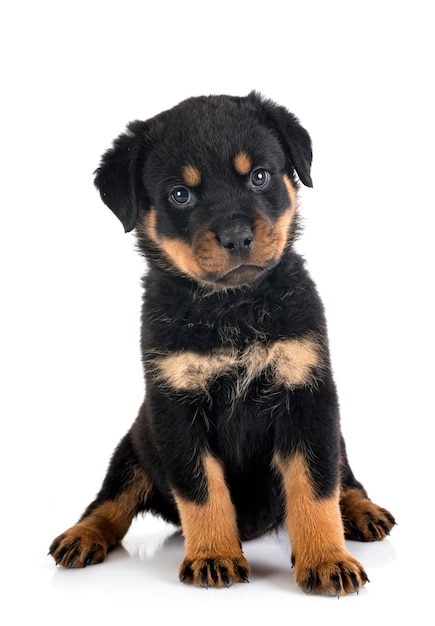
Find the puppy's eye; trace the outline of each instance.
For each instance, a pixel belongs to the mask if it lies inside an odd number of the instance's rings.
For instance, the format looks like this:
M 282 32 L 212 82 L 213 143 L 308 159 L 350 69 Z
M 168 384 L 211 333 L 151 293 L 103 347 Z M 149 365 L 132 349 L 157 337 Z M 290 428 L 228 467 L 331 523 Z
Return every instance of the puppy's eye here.
M 253 186 L 257 188 L 265 187 L 268 183 L 270 179 L 270 175 L 268 171 L 263 168 L 256 168 L 251 172 L 250 177 L 250 181 Z
M 183 186 L 176 186 L 171 192 L 170 196 L 170 200 L 174 205 L 179 206 L 184 206 L 190 203 L 192 198 L 192 195 L 189 189 Z

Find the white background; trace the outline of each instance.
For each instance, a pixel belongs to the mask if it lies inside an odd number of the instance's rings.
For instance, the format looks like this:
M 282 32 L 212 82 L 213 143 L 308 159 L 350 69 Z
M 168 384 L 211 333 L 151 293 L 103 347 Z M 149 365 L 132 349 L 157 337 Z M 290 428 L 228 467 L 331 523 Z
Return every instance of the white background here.
M 0 10 L 1 290 L 1 493 L 2 581 L 0 619 L 4 624 L 147 623 L 175 620 L 179 624 L 265 623 L 279 622 L 378 624 L 401 617 L 409 622 L 419 611 L 419 624 L 431 624 L 433 560 L 432 501 L 433 342 L 434 80 L 433 7 L 431 1 L 349 1 L 149 2 L 57 2 L 4 1 Z M 102 153 L 131 119 L 145 119 L 189 96 L 213 93 L 246 94 L 253 88 L 293 110 L 311 134 L 314 148 L 313 189 L 300 193 L 305 230 L 298 244 L 318 285 L 328 315 L 332 356 L 342 409 L 342 424 L 353 469 L 375 501 L 393 511 L 399 523 L 387 541 L 373 544 L 348 543 L 348 549 L 364 563 L 372 583 L 359 594 L 339 599 L 307 597 L 295 587 L 289 565 L 289 547 L 285 534 L 244 545 L 252 569 L 251 583 L 226 590 L 192 589 L 176 581 L 183 543 L 171 528 L 148 517 L 133 524 L 124 545 L 101 565 L 78 571 L 61 571 L 46 554 L 52 538 L 74 522 L 98 490 L 113 448 L 134 420 L 144 392 L 139 350 L 140 279 L 145 265 L 135 251 L 133 235 L 124 235 L 122 226 L 100 200 L 91 177 Z

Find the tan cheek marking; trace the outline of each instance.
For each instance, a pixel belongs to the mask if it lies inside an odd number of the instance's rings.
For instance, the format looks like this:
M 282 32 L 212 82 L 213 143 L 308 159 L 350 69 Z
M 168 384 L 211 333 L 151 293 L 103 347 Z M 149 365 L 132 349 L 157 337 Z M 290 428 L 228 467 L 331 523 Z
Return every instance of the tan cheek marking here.
M 199 170 L 195 167 L 191 165 L 188 165 L 183 168 L 182 173 L 183 180 L 189 187 L 194 187 L 198 186 L 201 182 L 201 174 Z
M 328 553 L 342 550 L 344 546 L 344 533 L 340 510 L 338 489 L 330 498 L 318 499 L 314 497 L 313 489 L 306 463 L 301 453 L 296 455 L 287 460 L 283 460 L 279 456 L 275 456 L 275 462 L 282 476 L 287 505 L 286 520 L 292 547 L 292 551 L 295 556 L 297 564 L 309 563 L 311 568 L 314 564 L 324 561 Z
M 280 258 L 288 241 L 289 232 L 297 210 L 297 198 L 296 191 L 288 177 L 284 174 L 283 181 L 287 191 L 289 199 L 289 206 L 277 221 L 273 224 L 260 215 L 255 221 L 255 238 L 258 245 L 256 249 L 255 255 L 259 262 Z
M 151 239 L 155 242 L 159 241 L 156 228 L 156 223 L 157 219 L 156 210 L 152 207 L 145 216 L 142 225 L 141 230 Z
M 296 210 L 298 204 L 296 191 L 293 185 L 287 175 L 283 175 L 283 181 L 287 191 L 290 201 L 290 209 Z
M 224 350 L 208 355 L 204 355 L 192 352 L 182 352 L 163 357 L 155 361 L 155 374 L 157 381 L 168 385 L 178 391 L 206 391 L 211 381 L 221 375 L 235 366 L 236 362 L 236 356 L 234 352 Z
M 254 226 L 255 241 L 256 245 L 255 249 L 255 253 L 261 263 L 262 257 L 269 258 L 275 254 L 275 229 L 272 223 L 261 216 L 255 219 Z M 272 249 L 273 255 L 270 254 Z
M 240 544 L 238 534 L 235 509 L 226 484 L 222 467 L 218 461 L 209 456 L 205 456 L 202 460 L 204 470 L 207 480 L 208 499 L 206 503 L 200 505 L 187 501 L 175 492 L 174 495 L 180 515 L 183 533 L 185 540 L 186 558 L 207 559 L 219 557 L 235 558 L 241 556 Z
M 321 365 L 320 352 L 318 344 L 312 338 L 301 338 L 299 339 L 291 339 L 276 343 L 271 347 L 269 359 L 273 369 L 275 382 L 289 388 L 308 384 L 312 379 L 313 370 Z
M 156 210 L 152 208 L 145 218 L 143 225 L 143 230 L 158 247 L 173 266 L 184 274 L 197 279 L 201 274 L 201 269 L 197 261 L 193 252 L 187 243 L 177 240 L 172 240 L 158 235 L 156 226 L 157 220 Z
M 276 249 L 275 258 L 279 258 L 283 252 L 288 239 L 290 228 L 295 216 L 297 208 L 297 199 L 296 192 L 288 177 L 284 174 L 283 181 L 288 194 L 290 203 L 289 207 L 281 217 L 277 220 L 276 227 Z
M 181 241 L 167 239 L 163 237 L 160 241 L 160 247 L 165 254 L 176 268 L 185 274 L 196 279 L 200 277 L 201 273 L 201 269 L 190 247 L 185 243 Z
M 241 175 L 246 175 L 251 171 L 252 167 L 252 162 L 249 156 L 245 151 L 241 151 L 235 156 L 234 161 L 234 166 L 237 172 Z
M 294 217 L 294 212 L 292 209 L 288 209 L 276 222 L 276 238 L 275 251 L 274 258 L 280 258 L 283 252 L 288 239 L 289 230 Z

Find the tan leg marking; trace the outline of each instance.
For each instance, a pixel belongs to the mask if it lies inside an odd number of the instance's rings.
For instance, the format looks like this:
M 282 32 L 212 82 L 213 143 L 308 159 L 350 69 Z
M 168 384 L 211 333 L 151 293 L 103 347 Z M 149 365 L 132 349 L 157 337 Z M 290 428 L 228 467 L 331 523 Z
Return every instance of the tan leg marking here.
M 292 547 L 292 559 L 296 583 L 307 593 L 323 593 L 329 595 L 339 595 L 356 591 L 366 583 L 367 577 L 360 563 L 349 554 L 345 548 L 343 527 L 339 505 L 338 491 L 328 499 L 319 499 L 315 497 L 304 458 L 300 453 L 287 460 L 276 457 L 276 464 L 281 473 L 287 501 L 287 525 Z
M 132 477 L 126 488 L 116 500 L 109 500 L 99 505 L 88 515 L 53 541 L 50 547 L 50 553 L 58 565 L 70 568 L 78 568 L 103 561 L 109 549 L 118 545 L 128 530 L 135 515 L 139 504 L 146 501 L 152 489 L 151 482 L 142 470 L 136 469 L 132 473 Z
M 228 586 L 235 582 L 246 582 L 249 571 L 249 566 L 242 553 L 237 528 L 236 515 L 224 477 L 222 467 L 218 461 L 206 455 L 203 459 L 203 466 L 207 478 L 208 494 L 207 503 L 198 505 L 185 500 L 178 494 L 174 494 L 180 516 L 183 533 L 185 540 L 185 557 L 180 568 L 180 579 L 184 582 L 202 586 Z

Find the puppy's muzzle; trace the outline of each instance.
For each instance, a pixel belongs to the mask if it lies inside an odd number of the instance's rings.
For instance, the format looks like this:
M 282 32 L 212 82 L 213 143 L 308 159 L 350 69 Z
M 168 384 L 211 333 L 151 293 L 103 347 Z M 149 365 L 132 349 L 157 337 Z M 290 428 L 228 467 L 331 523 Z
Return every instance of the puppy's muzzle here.
M 242 257 L 248 255 L 251 251 L 254 238 L 253 230 L 251 224 L 246 218 L 240 217 L 235 217 L 230 220 L 225 222 L 215 230 L 217 238 L 221 246 L 225 249 L 232 255 Z

